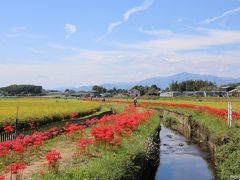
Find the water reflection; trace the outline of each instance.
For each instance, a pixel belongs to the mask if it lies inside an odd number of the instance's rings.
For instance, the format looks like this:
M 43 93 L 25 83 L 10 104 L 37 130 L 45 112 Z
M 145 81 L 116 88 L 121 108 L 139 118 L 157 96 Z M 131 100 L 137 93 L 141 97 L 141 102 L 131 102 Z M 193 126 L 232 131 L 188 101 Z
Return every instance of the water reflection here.
M 160 147 L 160 164 L 157 171 L 155 179 L 158 180 L 180 180 L 178 179 L 185 180 L 209 180 L 214 179 L 211 171 L 209 168 L 208 164 L 205 159 L 207 158 L 207 154 L 202 152 L 197 146 L 193 144 L 189 144 L 186 139 L 182 136 L 178 135 L 169 129 L 163 126 L 160 133 L 161 146 Z

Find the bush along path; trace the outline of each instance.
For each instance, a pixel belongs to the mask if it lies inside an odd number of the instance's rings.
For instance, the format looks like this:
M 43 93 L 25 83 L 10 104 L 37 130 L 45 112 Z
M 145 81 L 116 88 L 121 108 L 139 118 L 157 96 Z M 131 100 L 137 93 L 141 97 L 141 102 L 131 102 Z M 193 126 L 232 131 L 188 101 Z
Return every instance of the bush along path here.
M 44 132 L 36 132 L 31 135 L 17 137 L 15 140 L 0 143 L 0 157 L 1 163 L 0 165 L 2 173 L 0 179 L 29 179 L 34 176 L 37 179 L 78 179 L 82 177 L 86 179 L 98 178 L 111 179 L 114 177 L 123 177 L 127 174 L 126 171 L 135 172 L 139 170 L 139 167 L 134 165 L 134 160 L 137 155 L 144 155 L 145 150 L 144 145 L 145 140 L 154 132 L 159 124 L 157 117 L 152 110 L 138 111 L 133 107 L 129 107 L 124 111 L 116 115 L 105 116 L 100 119 L 94 119 L 86 121 L 88 128 L 84 125 L 70 124 L 66 124 L 62 133 L 57 137 L 51 140 L 48 140 L 49 137 L 56 133 L 56 128 L 52 128 Z

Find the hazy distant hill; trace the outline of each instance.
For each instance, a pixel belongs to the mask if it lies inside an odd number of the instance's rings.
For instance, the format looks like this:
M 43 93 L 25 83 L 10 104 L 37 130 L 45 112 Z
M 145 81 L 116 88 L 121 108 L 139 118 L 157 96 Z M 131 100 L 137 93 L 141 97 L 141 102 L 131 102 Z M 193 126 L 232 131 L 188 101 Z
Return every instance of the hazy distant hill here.
M 235 78 L 218 77 L 210 75 L 204 75 L 189 73 L 188 73 L 185 72 L 170 76 L 164 76 L 154 77 L 142 80 L 142 81 L 135 82 L 131 82 L 111 83 L 105 83 L 101 85 L 108 89 L 112 89 L 114 87 L 124 89 L 129 89 L 134 86 L 137 85 L 149 86 L 155 84 L 163 89 L 167 87 L 172 81 L 176 81 L 180 82 L 186 80 L 205 80 L 215 82 L 219 85 L 230 83 L 235 83 L 240 82 L 240 78 L 233 79 Z M 86 90 L 91 90 L 92 86 L 82 86 L 78 88 L 69 88 L 77 91 L 82 90 L 88 91 Z M 58 89 L 61 90 L 65 90 L 66 88 L 64 89 Z

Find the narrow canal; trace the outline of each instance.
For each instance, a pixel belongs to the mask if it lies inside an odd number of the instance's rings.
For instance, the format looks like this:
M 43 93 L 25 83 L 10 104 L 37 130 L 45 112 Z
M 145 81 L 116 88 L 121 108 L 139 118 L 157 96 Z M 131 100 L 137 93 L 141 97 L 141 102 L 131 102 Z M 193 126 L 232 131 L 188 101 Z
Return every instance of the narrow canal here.
M 210 180 L 215 178 L 208 163 L 206 159 L 210 156 L 206 153 L 201 151 L 199 147 L 195 144 L 191 144 L 187 139 L 162 125 L 160 133 L 160 163 L 155 176 L 155 180 Z

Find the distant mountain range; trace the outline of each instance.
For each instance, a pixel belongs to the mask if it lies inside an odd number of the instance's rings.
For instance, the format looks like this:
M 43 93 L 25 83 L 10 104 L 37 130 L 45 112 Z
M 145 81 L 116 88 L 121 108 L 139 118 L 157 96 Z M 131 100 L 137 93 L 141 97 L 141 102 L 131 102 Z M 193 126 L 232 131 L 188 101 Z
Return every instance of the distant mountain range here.
M 111 83 L 105 83 L 100 85 L 104 87 L 107 89 L 111 89 L 115 87 L 115 88 L 120 89 L 118 88 L 125 89 L 129 89 L 136 85 L 150 86 L 154 84 L 155 84 L 163 89 L 164 89 L 169 86 L 169 85 L 172 81 L 176 81 L 180 82 L 186 80 L 203 80 L 215 82 L 217 85 L 221 85 L 231 83 L 236 83 L 240 82 L 240 78 L 232 78 L 222 77 L 218 77 L 211 75 L 203 75 L 190 73 L 184 72 L 175 75 L 169 76 L 164 76 L 154 77 L 146 79 L 136 82 L 131 82 Z M 91 90 L 92 86 L 82 86 L 77 88 L 75 87 L 65 87 L 57 88 L 57 90 L 63 91 L 68 88 L 73 90 L 78 91 L 82 90 L 83 91 L 87 91 Z

